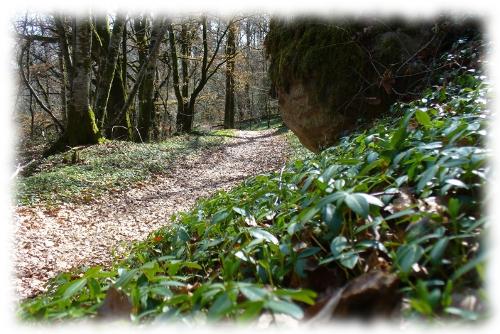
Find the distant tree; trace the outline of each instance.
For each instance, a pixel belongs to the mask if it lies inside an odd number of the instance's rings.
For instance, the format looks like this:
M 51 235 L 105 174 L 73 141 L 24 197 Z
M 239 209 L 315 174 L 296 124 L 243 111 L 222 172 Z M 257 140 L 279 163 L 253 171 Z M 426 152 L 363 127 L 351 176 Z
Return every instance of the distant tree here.
M 151 79 L 151 72 L 154 81 L 155 68 L 159 53 L 162 38 L 166 32 L 165 18 L 158 17 L 153 25 L 154 34 L 153 33 L 147 54 L 139 60 L 140 66 L 137 72 L 134 84 L 127 96 L 127 100 L 117 115 L 118 118 L 127 113 L 140 89 L 146 94 L 151 94 L 151 98 L 145 95 L 141 96 L 139 94 L 139 103 L 143 113 L 154 113 L 146 107 L 152 105 L 152 102 L 148 102 L 148 100 L 152 100 L 153 92 L 147 92 L 147 89 L 143 87 L 145 78 L 147 86 Z M 150 124 L 149 122 L 147 129 L 143 128 L 138 130 L 141 138 L 142 136 L 141 131 L 145 131 L 150 132 Z M 151 116 L 142 116 L 139 113 L 139 120 L 146 118 L 150 122 L 151 118 Z M 140 124 L 145 125 L 144 120 L 143 120 Z M 146 137 L 149 139 L 149 133 Z M 145 97 L 147 98 L 141 100 L 140 100 Z
M 152 133 L 152 127 L 155 113 L 154 96 L 155 89 L 154 87 L 157 62 L 159 51 L 159 47 L 155 49 L 156 45 L 160 45 L 162 39 L 165 34 L 164 20 L 161 18 L 156 18 L 154 21 L 151 33 L 151 41 L 149 45 L 149 52 L 151 59 L 146 63 L 144 74 L 139 92 L 138 126 L 139 140 L 147 142 L 150 141 Z
M 48 89 L 43 87 L 38 77 L 43 71 L 47 77 L 51 65 L 47 61 L 36 65 L 32 63 L 32 58 L 40 57 L 36 53 L 36 46 L 34 46 L 34 41 L 40 41 L 43 43 L 56 43 L 58 39 L 40 35 L 28 34 L 28 20 L 26 16 L 23 23 L 22 34 L 21 36 L 23 40 L 19 54 L 18 63 L 19 72 L 22 80 L 29 92 L 29 108 L 31 116 L 31 134 L 33 134 L 34 128 L 34 121 L 33 98 L 41 108 L 51 119 L 61 133 L 65 130 L 64 124 L 56 117 L 53 109 L 50 104 L 49 99 Z M 34 85 L 35 83 L 40 91 L 38 93 Z M 33 76 L 31 75 L 32 69 L 36 71 Z M 32 46 L 34 47 L 34 53 L 31 52 Z M 40 96 L 40 92 L 43 96 L 43 100 Z M 47 49 L 43 49 L 45 54 Z
M 235 127 L 237 122 L 263 114 L 265 98 L 268 91 L 262 66 L 264 62 L 262 44 L 267 27 L 268 16 L 237 17 L 229 21 L 216 17 L 199 16 L 184 17 L 174 20 L 146 14 L 129 18 L 125 14 L 89 16 L 90 32 L 88 37 L 81 34 L 82 22 L 69 15 L 58 13 L 43 15 L 27 12 L 24 16 L 16 19 L 14 25 L 18 39 L 17 60 L 20 83 L 16 104 L 22 124 L 31 135 L 41 136 L 52 142 L 55 135 L 59 140 L 48 153 L 64 149 L 69 146 L 89 144 L 107 138 L 143 141 L 158 140 L 177 132 L 191 132 L 195 121 L 202 125 L 218 125 L 222 122 L 228 127 Z M 86 44 L 90 44 L 90 65 L 86 53 Z M 84 99 L 89 106 L 86 113 L 82 108 Z M 99 129 L 99 135 L 94 134 L 95 128 Z M 83 86 L 88 87 L 82 95 Z
M 225 54 L 227 59 L 226 68 L 226 83 L 225 98 L 224 121 L 224 128 L 228 129 L 230 128 L 234 128 L 235 114 L 235 86 L 234 69 L 235 65 L 236 45 L 235 40 L 237 31 L 237 27 L 235 23 L 230 21 L 228 24 L 229 28 L 227 38 Z
M 181 52 L 179 57 L 176 46 L 178 39 L 174 31 L 174 27 L 171 22 L 168 27 L 170 50 L 172 62 L 173 85 L 178 107 L 177 111 L 176 126 L 177 132 L 190 132 L 192 129 L 195 111 L 195 106 L 196 100 L 208 81 L 212 78 L 219 68 L 230 59 L 225 57 L 217 62 L 216 60 L 229 28 L 229 26 L 222 27 L 220 23 L 214 24 L 218 27 L 215 36 L 214 46 L 210 55 L 207 30 L 207 17 L 203 15 L 198 23 L 201 27 L 202 52 L 199 78 L 194 80 L 193 89 L 189 93 L 189 82 L 190 78 L 189 61 L 191 58 L 191 44 L 192 34 L 188 33 L 187 22 L 181 24 L 180 40 Z M 178 63 L 180 57 L 182 77 L 180 77 Z M 197 65 L 200 59 L 195 59 Z
M 68 121 L 67 128 L 61 142 L 70 146 L 74 146 L 99 143 L 103 138 L 97 126 L 94 113 L 89 104 L 91 65 L 91 45 L 92 41 L 91 32 L 91 22 L 88 16 L 76 18 L 74 27 L 73 60 L 73 68 L 68 116 Z
M 116 17 L 113 26 L 112 34 L 110 33 L 107 18 L 103 18 L 96 20 L 96 27 L 98 31 L 100 39 L 100 56 L 98 61 L 99 65 L 99 79 L 96 85 L 96 96 L 94 104 L 94 109 L 99 121 L 101 131 L 105 130 L 105 121 L 107 117 L 108 104 L 111 109 L 116 107 L 117 99 L 123 100 L 125 94 L 117 91 L 117 89 L 124 89 L 121 79 L 121 73 L 118 67 L 118 61 L 121 45 L 121 41 L 123 37 L 123 31 L 125 24 L 125 19 L 124 15 L 119 13 Z M 113 84 L 118 87 L 112 90 Z

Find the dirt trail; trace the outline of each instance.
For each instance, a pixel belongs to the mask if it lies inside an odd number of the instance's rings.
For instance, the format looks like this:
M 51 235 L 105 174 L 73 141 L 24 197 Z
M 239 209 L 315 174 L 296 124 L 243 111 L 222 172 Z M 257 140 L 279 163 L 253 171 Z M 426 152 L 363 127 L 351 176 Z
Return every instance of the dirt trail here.
M 26 297 L 44 291 L 45 282 L 59 272 L 83 265 L 108 265 L 113 258 L 113 250 L 123 251 L 125 244 L 130 241 L 143 239 L 151 232 L 164 225 L 173 213 L 190 209 L 197 198 L 209 196 L 220 189 L 229 189 L 247 177 L 280 168 L 286 160 L 288 146 L 283 136 L 275 130 L 237 131 L 235 137 L 230 139 L 227 145 L 182 160 L 173 165 L 169 175 L 159 177 L 130 189 L 96 199 L 89 204 L 79 204 L 67 203 L 48 209 L 40 206 L 16 207 L 14 214 L 15 229 L 14 240 L 15 289 L 20 297 Z

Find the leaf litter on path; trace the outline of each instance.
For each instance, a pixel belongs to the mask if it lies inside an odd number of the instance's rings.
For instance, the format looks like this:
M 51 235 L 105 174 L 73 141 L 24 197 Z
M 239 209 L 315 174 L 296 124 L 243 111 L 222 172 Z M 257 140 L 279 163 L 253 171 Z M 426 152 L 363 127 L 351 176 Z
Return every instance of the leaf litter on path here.
M 279 134 L 278 129 L 257 131 L 236 131 L 235 135 L 226 145 L 180 159 L 172 167 L 167 175 L 155 177 L 151 180 L 130 188 L 104 196 L 94 198 L 87 203 L 65 203 L 47 208 L 42 205 L 26 206 L 18 206 L 14 208 L 14 268 L 16 276 L 15 287 L 19 298 L 33 296 L 44 291 L 47 281 L 59 273 L 84 265 L 88 266 L 99 265 L 106 266 L 110 265 L 115 256 L 123 255 L 129 242 L 144 239 L 151 232 L 167 224 L 172 214 L 190 209 L 198 198 L 209 196 L 219 190 L 228 190 L 248 177 L 273 170 L 278 170 L 286 161 L 289 148 L 284 136 Z

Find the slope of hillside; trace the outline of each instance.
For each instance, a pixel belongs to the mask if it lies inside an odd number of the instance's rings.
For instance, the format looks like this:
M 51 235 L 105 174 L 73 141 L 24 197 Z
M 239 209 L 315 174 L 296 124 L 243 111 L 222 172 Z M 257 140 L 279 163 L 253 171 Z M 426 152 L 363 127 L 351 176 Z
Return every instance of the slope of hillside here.
M 486 317 L 484 281 L 486 251 L 483 240 L 488 226 L 483 209 L 483 195 L 490 171 L 487 161 L 492 154 L 485 144 L 490 116 L 487 105 L 489 88 L 478 68 L 451 68 L 446 70 L 439 85 L 431 87 L 421 98 L 410 103 L 393 105 L 390 116 L 375 122 L 365 130 L 343 138 L 338 144 L 313 157 L 289 163 L 278 172 L 251 177 L 229 192 L 221 191 L 212 197 L 199 201 L 192 210 L 178 213 L 172 221 L 150 235 L 146 241 L 136 244 L 128 257 L 105 270 L 99 267 L 87 268 L 79 272 L 64 273 L 54 279 L 47 293 L 22 303 L 18 314 L 24 319 L 57 319 L 90 316 L 124 316 L 138 322 L 155 320 L 182 319 L 197 323 L 213 320 L 265 321 L 267 315 L 284 314 L 293 319 L 320 321 L 336 316 L 401 316 L 413 319 L 455 318 L 470 321 Z M 474 49 L 457 47 L 457 57 L 471 57 Z

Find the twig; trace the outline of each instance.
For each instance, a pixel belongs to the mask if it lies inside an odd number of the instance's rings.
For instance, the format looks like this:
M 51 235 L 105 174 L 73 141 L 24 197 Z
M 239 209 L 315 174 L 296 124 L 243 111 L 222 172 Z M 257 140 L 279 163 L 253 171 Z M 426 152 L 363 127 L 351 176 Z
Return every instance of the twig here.
M 36 162 L 36 159 L 33 159 L 28 163 L 24 165 L 18 164 L 16 171 L 11 175 L 10 180 L 13 180 L 21 171 L 25 169 L 31 165 L 35 162 Z
M 397 74 L 405 65 L 422 51 L 429 46 L 431 42 L 435 39 L 436 35 L 432 35 L 434 36 L 425 44 L 411 56 L 404 62 L 402 63 L 396 71 Z
M 24 71 L 22 67 L 22 59 L 25 51 L 27 47 L 25 44 L 21 50 L 19 60 L 19 69 L 21 76 L 22 79 L 27 87 L 33 95 L 33 96 L 42 109 L 48 114 L 60 130 L 62 132 L 64 132 L 64 127 L 59 120 L 55 117 L 53 113 L 41 100 L 32 86 L 29 82 Z
M 279 191 L 281 191 L 282 185 L 282 177 L 284 170 L 286 166 L 287 165 L 283 165 L 283 167 L 281 168 L 279 180 Z M 277 197 L 275 202 L 274 205 L 277 205 L 279 202 L 279 197 Z
M 328 254 L 329 253 L 328 250 L 326 250 L 322 244 L 317 240 L 315 236 L 311 234 L 312 235 L 310 235 L 313 240 L 324 252 Z

